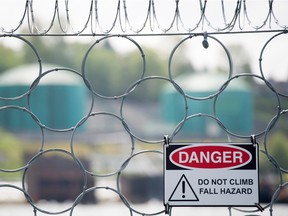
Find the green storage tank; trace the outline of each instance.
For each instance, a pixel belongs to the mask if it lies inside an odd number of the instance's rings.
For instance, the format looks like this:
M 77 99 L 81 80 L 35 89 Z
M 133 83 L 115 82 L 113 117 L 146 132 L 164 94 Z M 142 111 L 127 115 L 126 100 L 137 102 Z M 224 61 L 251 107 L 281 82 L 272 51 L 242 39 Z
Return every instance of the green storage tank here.
M 217 116 L 229 131 L 233 133 L 244 135 L 251 133 L 253 126 L 253 98 L 250 86 L 244 79 L 235 79 L 237 78 L 231 80 L 228 86 L 218 95 L 216 103 L 216 110 Z M 188 116 L 200 113 L 214 116 L 213 106 L 214 102 L 214 97 L 210 99 L 204 99 L 218 92 L 220 88 L 228 79 L 227 75 L 219 73 L 209 73 L 205 72 L 199 73 L 195 72 L 195 73 L 184 74 L 174 79 L 177 84 L 181 87 L 185 94 L 190 96 L 192 98 L 187 98 L 188 112 Z M 162 112 L 167 123 L 177 124 L 183 119 L 183 113 L 178 112 L 182 109 L 176 109 L 177 106 L 184 106 L 183 97 L 177 90 L 169 85 L 165 85 L 161 93 Z M 185 125 L 181 130 L 182 134 L 195 134 L 195 136 L 217 136 L 223 133 L 215 120 L 211 118 L 201 116 L 192 118 L 185 123 Z
M 42 72 L 51 71 L 41 78 L 36 88 L 34 88 L 29 97 L 31 111 L 40 121 L 43 124 L 49 128 L 58 130 L 67 129 L 75 126 L 78 121 L 86 115 L 87 95 L 87 89 L 83 81 L 82 77 L 70 70 L 53 70 L 57 67 L 53 65 L 42 65 Z M 12 131 L 34 130 L 39 128 L 28 112 L 22 112 L 21 109 L 3 109 L 4 106 L 14 105 L 28 108 L 28 94 L 16 100 L 5 100 L 2 98 L 17 98 L 17 97 L 25 94 L 39 74 L 39 65 L 33 64 L 15 68 L 5 72 L 0 75 L 0 96 L 3 100 L 0 100 L 0 121 L 0 127 Z

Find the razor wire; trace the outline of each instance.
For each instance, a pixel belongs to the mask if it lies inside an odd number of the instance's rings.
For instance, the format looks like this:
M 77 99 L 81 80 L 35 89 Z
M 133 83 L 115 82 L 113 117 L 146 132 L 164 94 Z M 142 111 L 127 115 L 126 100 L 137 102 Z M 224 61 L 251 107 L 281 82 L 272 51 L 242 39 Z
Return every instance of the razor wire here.
M 90 0 L 84 25 L 76 31 L 71 19 L 70 6 L 71 1 L 67 0 L 63 1 L 55 0 L 51 19 L 46 30 L 41 30 L 37 23 L 36 11 L 34 7 L 35 0 L 25 0 L 23 13 L 16 26 L 8 30 L 1 27 L 2 37 L 14 37 L 30 47 L 35 56 L 35 60 L 39 66 L 39 70 L 29 89 L 25 92 L 14 97 L 0 95 L 0 101 L 5 101 L 6 105 L 0 107 L 0 113 L 9 110 L 17 110 L 31 117 L 32 121 L 39 127 L 41 139 L 39 149 L 23 167 L 15 167 L 8 169 L 0 167 L 0 172 L 15 173 L 22 173 L 22 183 L 21 187 L 11 184 L 0 184 L 0 188 L 10 188 L 21 192 L 34 211 L 34 215 L 37 216 L 39 212 L 50 215 L 58 215 L 68 212 L 70 216 L 74 216 L 74 210 L 85 196 L 96 191 L 105 190 L 116 194 L 127 209 L 128 215 L 158 215 L 165 214 L 165 208 L 152 212 L 145 212 L 134 207 L 132 203 L 126 198 L 121 188 L 121 177 L 129 165 L 133 163 L 133 159 L 142 155 L 153 154 L 163 157 L 163 152 L 159 150 L 149 150 L 151 145 L 165 143 L 164 135 L 168 134 L 171 140 L 176 140 L 184 125 L 196 118 L 207 118 L 215 122 L 227 137 L 228 142 L 232 139 L 249 140 L 251 136 L 258 140 L 262 138 L 265 140 L 260 145 L 260 152 L 275 169 L 279 177 L 279 181 L 270 202 L 261 208 L 265 211 L 270 211 L 271 216 L 279 195 L 288 185 L 283 176 L 288 174 L 287 168 L 280 164 L 276 157 L 270 153 L 268 139 L 272 130 L 287 113 L 287 107 L 282 107 L 280 99 L 287 100 L 287 95 L 274 87 L 265 76 L 265 68 L 262 64 L 264 53 L 268 44 L 280 35 L 285 34 L 287 26 L 280 21 L 274 6 L 278 4 L 276 0 L 265 0 L 267 13 L 260 25 L 253 23 L 250 13 L 248 1 L 238 0 L 234 2 L 234 14 L 229 18 L 226 8 L 227 1 L 219 1 L 224 26 L 215 26 L 212 22 L 207 11 L 211 1 L 203 0 L 195 1 L 195 5 L 199 8 L 197 20 L 193 27 L 184 22 L 182 8 L 185 2 L 180 0 L 173 1 L 175 11 L 167 25 L 161 24 L 158 0 L 147 0 L 147 12 L 144 16 L 144 21 L 136 29 L 131 22 L 136 18 L 131 15 L 131 9 L 128 0 L 116 0 L 116 8 L 112 14 L 112 24 L 108 28 L 104 27 L 100 15 L 101 9 L 100 0 Z M 174 54 L 181 44 L 199 34 L 203 36 L 204 40 L 203 47 L 208 40 L 214 40 L 221 45 L 228 58 L 228 69 L 227 78 L 215 93 L 205 97 L 194 97 L 186 93 L 184 88 L 173 78 L 172 63 Z M 169 84 L 180 96 L 183 101 L 183 119 L 179 120 L 173 131 L 165 134 L 160 134 L 164 139 L 150 140 L 134 132 L 131 123 L 127 121 L 124 113 L 126 100 L 143 83 L 156 81 L 160 80 Z M 80 77 L 89 94 L 91 102 L 88 111 L 76 124 L 66 128 L 54 128 L 45 124 L 33 112 L 30 102 L 30 98 L 34 91 L 38 88 L 39 84 L 48 74 L 52 76 L 60 71 L 66 71 Z M 234 80 L 242 77 L 263 81 L 276 100 L 274 116 L 267 124 L 263 131 L 255 131 L 251 134 L 237 134 L 230 130 L 219 118 L 217 108 L 219 103 L 218 98 Z M 129 85 L 125 92 L 111 97 L 99 93 L 92 87 L 91 82 L 86 75 L 86 62 L 91 50 L 98 43 L 109 38 L 120 36 L 134 44 L 140 53 L 142 61 L 142 69 L 137 80 Z M 82 191 L 68 208 L 58 211 L 53 211 L 39 207 L 27 190 L 26 185 L 27 172 L 42 158 L 49 153 L 57 153 L 67 156 L 73 160 L 76 166 L 83 173 Z M 108 173 L 96 173 L 88 169 L 81 160 L 75 148 L 75 138 L 79 128 L 93 118 L 99 116 L 108 116 L 115 119 L 121 123 L 125 132 L 130 139 L 128 156 L 123 161 L 119 162 L 117 169 Z M 245 30 L 247 25 L 253 30 L 269 30 L 272 25 L 277 25 L 279 32 L 269 39 L 260 52 L 259 65 L 261 75 L 247 74 L 234 74 L 232 70 L 233 60 L 227 47 L 216 37 L 208 33 L 192 33 L 196 31 L 202 32 L 208 27 L 216 33 L 228 33 L 238 29 Z M 99 37 L 83 55 L 81 67 L 81 71 L 68 68 L 55 68 L 48 70 L 43 70 L 41 57 L 37 50 L 29 40 L 29 35 L 43 36 L 50 35 L 78 35 L 85 34 Z M 144 35 L 147 28 L 154 34 L 158 32 L 166 34 L 172 33 L 176 35 L 184 33 L 188 35 L 176 45 L 170 54 L 167 77 L 155 76 L 146 76 L 146 63 L 145 52 L 134 37 L 124 34 L 128 33 Z M 50 131 L 58 133 L 72 132 L 72 136 L 68 139 L 70 150 L 65 150 L 60 148 L 46 149 L 46 140 Z M 194 109 L 188 105 L 190 100 L 213 100 L 213 114 L 201 113 L 191 113 L 187 112 Z M 117 114 L 106 111 L 94 111 L 94 98 L 100 98 L 107 101 L 120 101 L 120 106 Z M 88 176 L 104 178 L 116 177 L 116 187 L 104 186 L 98 186 L 88 187 L 87 180 Z M 241 212 L 245 215 L 261 214 L 261 210 L 256 207 L 247 209 L 228 207 L 227 213 L 232 216 L 236 212 Z M 145 143 L 147 149 L 139 151 L 134 151 L 138 141 Z M 14 101 L 27 100 L 27 107 L 23 106 L 13 105 Z M 28 33 L 20 33 L 20 28 L 28 26 Z M 52 33 L 56 25 L 60 27 L 60 32 Z M 172 209 L 168 215 L 174 216 Z M 116 31 L 123 34 L 112 34 Z
M 277 28 L 280 30 L 286 30 L 287 26 L 278 13 L 279 7 L 279 1 L 275 0 L 266 0 L 261 2 L 260 8 L 256 2 L 256 10 L 264 14 L 260 21 L 256 20 L 252 15 L 255 8 L 252 1 L 241 0 L 229 1 L 220 0 L 216 1 L 199 0 L 197 1 L 175 0 L 163 3 L 161 0 L 150 0 L 138 2 L 140 5 L 137 12 L 137 5 L 133 1 L 125 0 L 106 1 L 96 0 L 88 0 L 77 4 L 71 0 L 56 0 L 49 3 L 50 6 L 43 11 L 37 5 L 38 1 L 34 0 L 23 0 L 21 3 L 23 7 L 22 15 L 16 20 L 13 12 L 13 8 L 7 8 L 5 13 L 1 19 L 6 20 L 12 19 L 16 21 L 13 27 L 0 26 L 2 34 L 24 34 L 47 35 L 52 34 L 77 35 L 86 34 L 90 35 L 105 34 L 115 34 L 121 32 L 124 34 L 134 33 L 136 34 L 148 32 L 153 34 L 162 33 L 191 33 L 207 31 L 227 32 L 251 30 L 250 31 L 270 30 Z M 41 28 L 41 21 L 38 16 L 43 13 L 51 19 L 44 21 L 48 23 L 45 29 Z M 165 4 L 169 4 L 170 11 L 174 12 L 169 15 L 165 14 L 165 25 L 163 22 L 163 7 L 166 8 Z M 217 19 L 217 24 L 214 23 L 215 17 L 210 16 L 210 8 L 220 10 Z M 83 20 L 81 26 L 76 27 L 75 20 L 80 18 Z M 107 16 L 104 14 L 109 14 L 110 23 L 107 23 Z M 140 20 L 136 25 L 132 20 Z M 189 24 L 193 20 L 197 21 L 193 25 Z M 75 14 L 71 13 L 74 9 L 78 12 Z M 78 6 L 85 5 L 85 9 Z M 107 5 L 110 5 L 107 12 Z M 218 23 L 223 23 L 221 27 Z

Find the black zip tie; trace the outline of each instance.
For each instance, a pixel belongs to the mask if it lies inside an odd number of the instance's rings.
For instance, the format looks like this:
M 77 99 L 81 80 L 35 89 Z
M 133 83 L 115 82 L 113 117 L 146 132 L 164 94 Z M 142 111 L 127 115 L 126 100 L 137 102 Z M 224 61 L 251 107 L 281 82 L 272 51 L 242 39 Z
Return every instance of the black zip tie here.
M 265 210 L 259 203 L 255 203 L 255 204 L 259 211 L 263 212 Z
M 202 45 L 206 50 L 209 46 L 209 42 L 208 44 L 207 38 L 208 36 L 206 31 L 203 35 L 204 38 L 202 42 Z
M 171 208 L 167 202 L 165 205 L 164 203 L 165 209 L 165 213 L 166 215 L 170 215 Z
M 170 140 L 169 136 L 167 135 L 165 135 L 164 138 L 164 144 L 168 146 L 169 146 Z
M 255 134 L 251 135 L 250 139 L 252 144 L 257 144 L 255 135 L 253 135 Z

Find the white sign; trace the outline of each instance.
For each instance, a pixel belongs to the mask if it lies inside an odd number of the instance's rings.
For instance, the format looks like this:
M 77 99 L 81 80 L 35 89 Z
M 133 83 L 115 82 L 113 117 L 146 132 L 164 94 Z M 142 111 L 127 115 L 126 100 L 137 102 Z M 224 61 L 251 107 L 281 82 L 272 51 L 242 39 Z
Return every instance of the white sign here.
M 164 146 L 164 204 L 168 206 L 257 206 L 259 203 L 259 184 L 258 161 L 258 145 L 249 143 L 197 143 L 193 144 L 187 143 L 169 143 Z

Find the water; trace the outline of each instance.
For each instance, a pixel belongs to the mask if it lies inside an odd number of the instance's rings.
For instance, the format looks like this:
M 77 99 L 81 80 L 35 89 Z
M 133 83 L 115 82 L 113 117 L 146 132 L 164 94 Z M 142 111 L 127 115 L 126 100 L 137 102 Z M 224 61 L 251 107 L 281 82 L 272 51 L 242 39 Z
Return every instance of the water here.
M 166 214 L 163 211 L 164 209 L 163 204 L 157 201 L 153 201 L 148 203 L 142 204 L 132 205 L 131 203 L 131 208 L 135 210 L 131 213 L 127 207 L 123 203 L 118 201 L 119 202 L 107 202 L 99 204 L 89 205 L 79 205 L 74 208 L 71 214 L 71 210 L 58 215 L 65 216 L 70 216 L 68 215 L 79 216 L 114 216 L 145 215 L 158 213 L 162 216 Z M 229 211 L 227 207 L 174 207 L 172 210 L 171 216 L 195 215 L 200 216 L 230 216 Z M 29 205 L 25 204 L 0 204 L 0 216 L 34 216 L 33 208 Z M 54 213 L 62 211 L 71 207 L 72 203 L 47 203 L 37 204 L 39 208 L 45 211 L 53 212 Z M 287 216 L 288 212 L 288 204 L 278 204 L 273 207 L 273 216 Z M 240 212 L 236 210 L 231 209 L 232 216 L 245 216 L 249 215 L 270 216 L 270 211 L 266 208 L 264 212 L 246 213 Z M 37 216 L 43 216 L 48 214 L 38 211 L 36 213 Z M 246 210 L 251 210 L 251 208 L 246 208 Z

